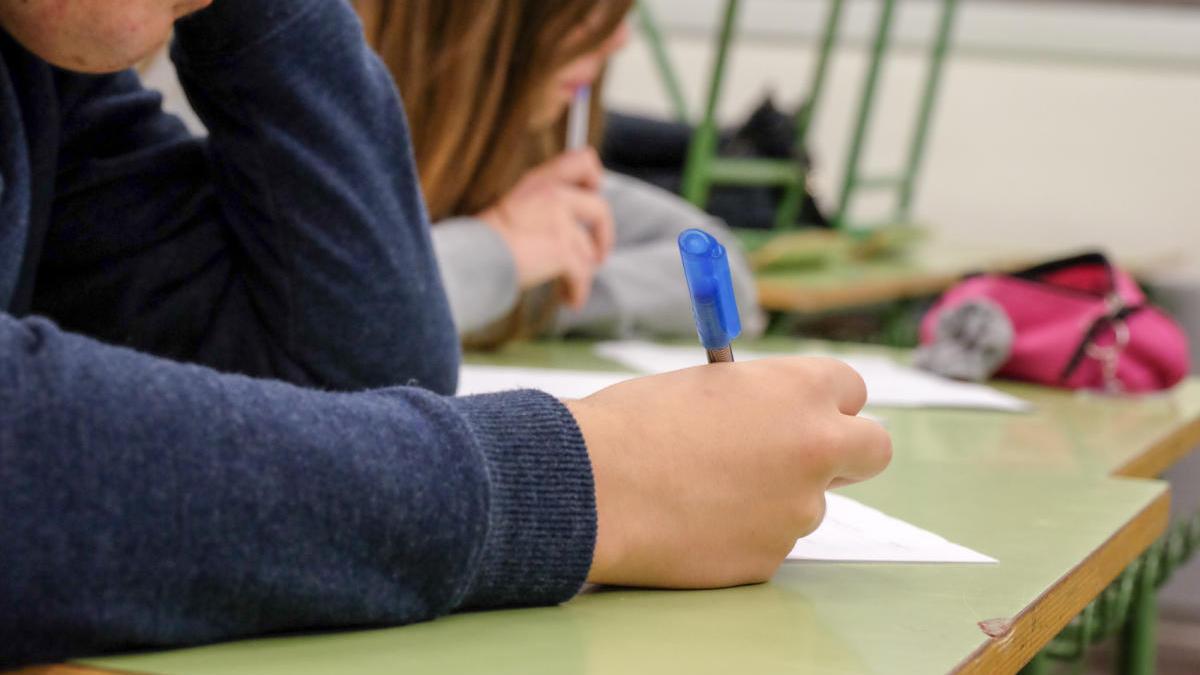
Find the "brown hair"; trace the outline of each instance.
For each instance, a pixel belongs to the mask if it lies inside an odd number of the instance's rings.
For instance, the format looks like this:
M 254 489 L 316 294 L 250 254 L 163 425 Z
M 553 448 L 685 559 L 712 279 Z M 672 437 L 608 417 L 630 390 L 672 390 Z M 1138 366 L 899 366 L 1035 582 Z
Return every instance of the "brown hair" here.
M 537 132 L 529 124 L 554 73 L 566 63 L 596 48 L 615 31 L 633 3 L 627 0 L 355 0 L 368 43 L 379 53 L 399 88 L 408 117 L 422 188 L 431 220 L 475 214 L 495 204 L 530 169 L 563 149 L 565 119 Z M 551 286 L 527 290 L 508 317 L 463 339 L 467 347 L 494 347 L 512 339 L 534 335 L 550 324 L 559 303 Z M 590 119 L 593 139 L 599 136 L 602 117 L 599 92 L 596 86 Z M 586 31 L 569 49 L 561 47 L 566 37 L 578 29 Z
M 514 186 L 524 172 L 562 149 L 562 134 L 551 128 L 539 133 L 530 130 L 530 118 L 556 69 L 600 44 L 617 29 L 633 0 L 356 0 L 369 44 L 379 53 L 395 79 L 404 100 L 425 199 L 432 219 L 474 214 L 490 206 Z M 588 32 L 567 51 L 561 47 L 565 37 L 581 26 Z M 598 109 L 598 95 L 592 103 Z

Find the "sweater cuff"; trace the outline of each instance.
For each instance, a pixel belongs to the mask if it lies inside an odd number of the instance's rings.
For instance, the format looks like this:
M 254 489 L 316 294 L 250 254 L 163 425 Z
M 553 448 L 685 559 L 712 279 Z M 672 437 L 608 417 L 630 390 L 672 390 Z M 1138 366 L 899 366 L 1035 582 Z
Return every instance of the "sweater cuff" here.
M 475 576 L 458 607 L 477 607 L 548 604 L 566 601 L 576 594 L 585 581 L 592 562 L 596 533 L 596 505 L 591 465 L 584 440 L 573 417 L 563 404 L 542 391 L 524 390 L 451 399 L 453 405 L 462 413 L 485 460 L 489 483 L 488 530 L 477 564 Z
M 177 62 L 185 61 L 191 64 L 233 62 L 245 52 L 281 33 L 290 29 L 294 20 L 324 5 L 329 8 L 324 19 L 326 24 L 339 13 L 348 16 L 353 14 L 343 0 L 288 0 L 284 3 L 277 0 L 216 0 L 211 6 L 176 22 L 174 43 L 172 47 L 173 57 Z

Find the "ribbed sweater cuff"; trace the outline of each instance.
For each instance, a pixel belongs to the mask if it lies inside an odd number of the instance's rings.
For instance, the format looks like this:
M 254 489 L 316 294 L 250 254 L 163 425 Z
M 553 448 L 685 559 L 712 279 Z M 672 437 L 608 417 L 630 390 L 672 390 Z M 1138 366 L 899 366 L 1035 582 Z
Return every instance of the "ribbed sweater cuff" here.
M 459 606 L 464 607 L 549 604 L 565 601 L 577 593 L 590 569 L 596 534 L 595 494 L 590 461 L 584 441 L 572 415 L 561 402 L 542 392 L 526 390 L 451 399 L 465 419 L 486 461 L 489 484 L 488 530 L 474 579 Z

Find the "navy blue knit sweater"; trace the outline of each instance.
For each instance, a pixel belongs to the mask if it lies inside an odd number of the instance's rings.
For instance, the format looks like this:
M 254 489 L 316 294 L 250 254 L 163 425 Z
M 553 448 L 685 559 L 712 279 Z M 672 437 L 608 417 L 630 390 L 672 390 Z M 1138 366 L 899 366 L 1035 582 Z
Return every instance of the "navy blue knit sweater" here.
M 537 391 L 453 399 L 458 345 L 434 262 L 400 102 L 385 71 L 361 41 L 361 29 L 343 0 L 218 0 L 213 7 L 179 23 L 172 53 L 189 97 L 211 132 L 207 139 L 192 138 L 129 73 L 107 76 L 72 75 L 41 62 L 0 31 L 0 519 L 0 667 L 140 647 L 190 644 L 291 629 L 412 622 L 466 607 L 558 602 L 572 596 L 587 575 L 595 534 L 594 494 L 586 447 L 567 409 Z

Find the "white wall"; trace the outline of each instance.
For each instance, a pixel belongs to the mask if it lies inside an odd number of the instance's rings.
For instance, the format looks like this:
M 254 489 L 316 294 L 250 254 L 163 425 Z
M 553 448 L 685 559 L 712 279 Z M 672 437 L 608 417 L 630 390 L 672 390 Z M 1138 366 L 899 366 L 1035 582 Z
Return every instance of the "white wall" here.
M 960 11 L 955 49 L 947 69 L 916 205 L 916 216 L 950 240 L 1044 244 L 1048 246 L 1096 246 L 1139 255 L 1178 254 L 1190 258 L 1188 267 L 1200 274 L 1200 118 L 1200 9 L 964 0 Z M 721 114 L 723 121 L 739 121 L 766 89 L 776 91 L 784 102 L 794 104 L 804 92 L 825 2 L 810 0 L 749 0 L 743 3 L 741 40 L 734 47 Z M 876 121 L 869 138 L 868 168 L 884 171 L 898 164 L 906 146 L 924 59 L 919 47 L 932 28 L 934 4 L 926 0 L 902 2 L 892 59 L 886 65 Z M 821 169 L 819 184 L 826 195 L 836 194 L 865 61 L 864 47 L 878 2 L 852 1 L 846 17 L 847 43 L 838 50 L 812 139 Z M 699 109 L 710 58 L 711 30 L 721 3 L 717 0 L 652 0 L 695 114 Z M 607 95 L 610 104 L 623 109 L 663 114 L 669 109 L 645 45 L 637 39 L 614 62 Z M 871 203 L 856 214 L 869 220 Z

